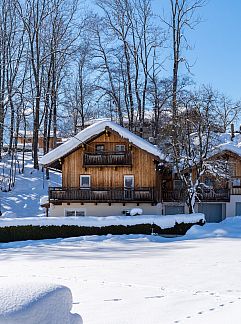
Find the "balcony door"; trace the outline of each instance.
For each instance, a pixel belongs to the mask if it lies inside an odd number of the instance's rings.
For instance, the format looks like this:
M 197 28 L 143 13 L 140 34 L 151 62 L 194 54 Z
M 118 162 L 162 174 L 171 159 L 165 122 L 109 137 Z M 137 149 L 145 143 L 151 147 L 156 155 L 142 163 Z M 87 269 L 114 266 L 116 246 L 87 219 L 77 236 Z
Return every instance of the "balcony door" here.
M 132 175 L 125 175 L 124 178 L 124 198 L 127 199 L 131 199 L 133 198 L 134 188 L 134 176 Z

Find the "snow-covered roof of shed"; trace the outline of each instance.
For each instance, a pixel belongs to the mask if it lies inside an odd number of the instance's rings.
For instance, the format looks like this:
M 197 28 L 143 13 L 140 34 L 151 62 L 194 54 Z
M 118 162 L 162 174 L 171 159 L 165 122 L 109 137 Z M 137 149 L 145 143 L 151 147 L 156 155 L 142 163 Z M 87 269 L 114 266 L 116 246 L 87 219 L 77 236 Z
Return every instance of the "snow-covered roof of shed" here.
M 122 137 L 129 140 L 132 144 L 148 152 L 149 153 L 162 159 L 164 158 L 162 153 L 157 147 L 138 136 L 134 134 L 125 128 L 111 121 L 104 120 L 96 123 L 86 128 L 80 132 L 75 136 L 71 138 L 60 146 L 51 151 L 45 155 L 40 159 L 40 164 L 44 165 L 48 165 L 59 159 L 64 156 L 76 149 L 80 145 L 85 143 L 92 137 L 99 134 L 104 131 L 107 127 L 118 133 Z

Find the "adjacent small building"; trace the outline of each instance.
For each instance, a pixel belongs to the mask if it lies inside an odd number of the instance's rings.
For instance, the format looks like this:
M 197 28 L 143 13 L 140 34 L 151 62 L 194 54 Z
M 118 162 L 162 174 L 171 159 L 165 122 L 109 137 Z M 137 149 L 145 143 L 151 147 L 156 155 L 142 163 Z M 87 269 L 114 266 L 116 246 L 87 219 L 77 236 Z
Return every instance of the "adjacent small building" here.
M 24 141 L 25 141 L 25 145 L 29 146 L 28 147 L 33 144 L 33 133 L 32 131 L 28 131 L 24 132 L 25 131 L 21 130 L 18 132 L 17 141 L 18 147 L 22 147 L 24 145 Z M 39 135 L 38 144 L 38 148 L 41 150 L 43 150 L 44 146 L 44 137 L 43 133 L 40 132 Z M 49 148 L 50 150 L 54 149 L 55 143 L 54 139 L 53 132 L 50 133 L 49 144 Z M 61 143 L 62 145 L 62 138 L 58 133 L 57 137 L 56 144 L 58 147 Z
M 219 222 L 230 216 L 241 216 L 241 134 L 236 134 L 234 138 L 231 134 L 219 134 L 219 139 L 218 143 L 214 148 L 212 152 L 209 152 L 209 159 L 216 161 L 223 161 L 227 166 L 229 172 L 227 177 L 219 176 L 214 176 L 207 172 L 202 178 L 203 185 L 202 190 L 197 193 L 196 203 L 195 208 L 197 212 L 205 213 L 206 222 Z M 185 193 L 182 182 L 177 176 L 178 175 L 170 170 L 164 170 L 162 177 L 162 203 L 164 211 L 164 214 L 174 214 L 187 212 L 187 208 L 185 202 Z

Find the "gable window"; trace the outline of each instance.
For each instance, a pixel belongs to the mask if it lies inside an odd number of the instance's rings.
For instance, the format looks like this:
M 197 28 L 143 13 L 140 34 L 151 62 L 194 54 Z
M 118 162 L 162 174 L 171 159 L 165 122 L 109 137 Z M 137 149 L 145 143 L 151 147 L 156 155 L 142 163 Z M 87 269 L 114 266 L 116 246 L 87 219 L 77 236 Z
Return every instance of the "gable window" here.
M 83 188 L 90 188 L 91 184 L 91 176 L 89 175 L 80 175 L 80 187 Z
M 116 152 L 125 152 L 126 148 L 124 144 L 117 144 L 115 147 Z
M 98 144 L 95 146 L 96 152 L 100 153 L 105 151 L 105 147 L 104 144 Z
M 85 210 L 79 209 L 66 209 L 65 212 L 65 217 L 78 217 L 85 216 Z

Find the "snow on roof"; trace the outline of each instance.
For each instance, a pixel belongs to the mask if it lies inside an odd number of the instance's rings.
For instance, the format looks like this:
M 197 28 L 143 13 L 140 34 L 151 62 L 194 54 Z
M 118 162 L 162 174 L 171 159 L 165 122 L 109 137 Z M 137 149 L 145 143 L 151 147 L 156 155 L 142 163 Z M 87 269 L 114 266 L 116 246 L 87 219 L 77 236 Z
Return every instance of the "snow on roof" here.
M 215 144 L 214 149 L 211 153 L 210 151 L 210 156 L 212 156 L 225 151 L 228 151 L 238 155 L 239 156 L 241 156 L 241 134 L 235 134 L 235 135 L 232 141 L 231 138 L 231 134 L 229 133 L 219 133 L 216 140 L 216 146 Z
M 124 138 L 128 139 L 131 143 L 140 148 L 155 156 L 159 157 L 160 159 L 164 158 L 161 152 L 157 147 L 119 125 L 111 121 L 106 120 L 102 120 L 90 126 L 83 130 L 63 144 L 45 155 L 40 159 L 40 164 L 44 165 L 48 165 L 71 152 L 79 146 L 87 141 L 92 137 L 99 134 L 104 131 L 107 127 L 113 130 L 117 133 Z

